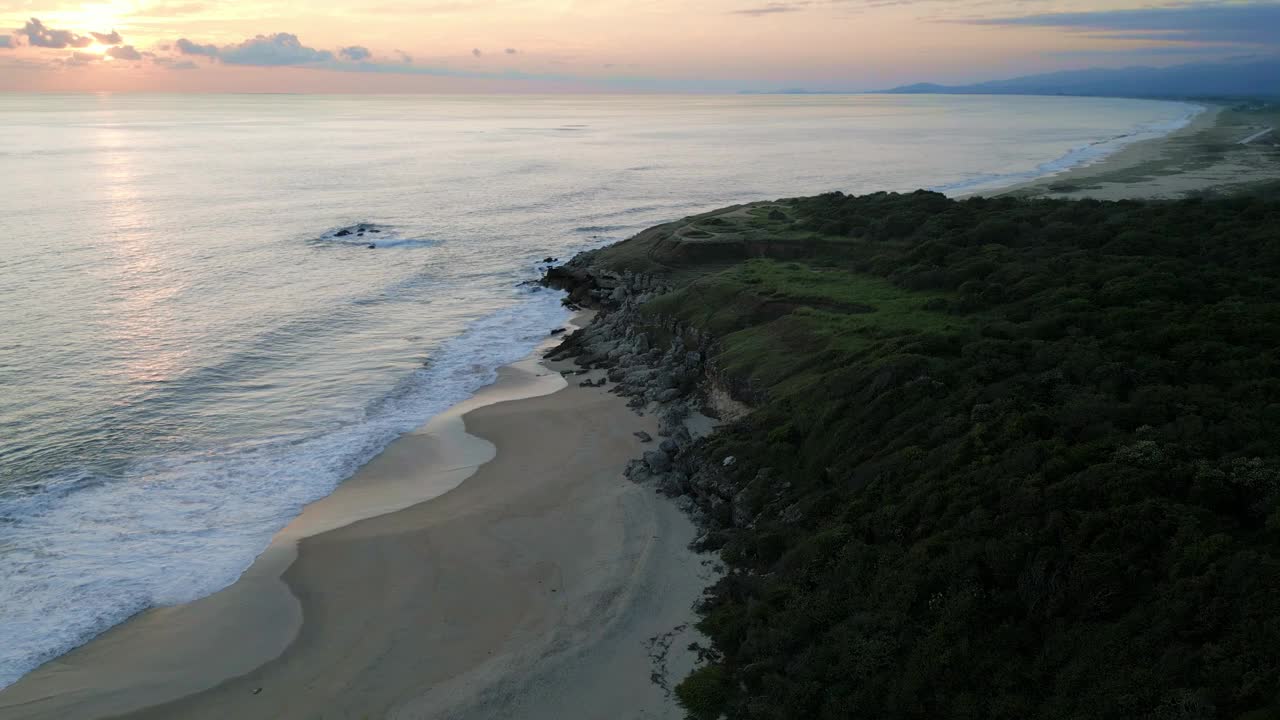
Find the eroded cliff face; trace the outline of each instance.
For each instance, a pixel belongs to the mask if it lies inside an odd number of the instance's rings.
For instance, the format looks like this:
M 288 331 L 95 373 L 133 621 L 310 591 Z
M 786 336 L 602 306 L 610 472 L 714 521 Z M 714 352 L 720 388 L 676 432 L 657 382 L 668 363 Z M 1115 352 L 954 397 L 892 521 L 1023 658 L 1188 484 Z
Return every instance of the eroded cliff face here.
M 610 391 L 630 398 L 629 405 L 640 413 L 653 413 L 659 416 L 659 438 L 650 440 L 655 446 L 630 463 L 625 473 L 632 482 L 644 483 L 677 500 L 703 530 L 700 545 L 714 538 L 717 529 L 748 526 L 761 509 L 761 502 L 753 501 L 769 478 L 766 471 L 746 485 L 738 484 L 730 471 L 737 460 L 730 456 L 716 458 L 707 439 L 717 425 L 740 420 L 752 410 L 714 362 L 715 338 L 678 320 L 645 311 L 645 303 L 673 289 L 664 278 L 653 274 L 611 270 L 595 264 L 595 254 L 590 251 L 547 271 L 543 284 L 568 291 L 567 303 L 597 311 L 587 327 L 565 338 L 547 357 L 552 360 L 573 359 L 582 369 L 606 369 Z

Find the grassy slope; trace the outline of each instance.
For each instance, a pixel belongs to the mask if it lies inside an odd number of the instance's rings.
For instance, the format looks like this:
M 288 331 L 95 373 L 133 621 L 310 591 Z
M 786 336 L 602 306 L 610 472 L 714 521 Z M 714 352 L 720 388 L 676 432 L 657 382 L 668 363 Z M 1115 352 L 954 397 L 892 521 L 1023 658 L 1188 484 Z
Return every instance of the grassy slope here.
M 907 291 L 879 277 L 853 273 L 834 267 L 768 259 L 749 259 L 726 269 L 702 277 L 651 303 L 648 310 L 658 316 L 674 317 L 715 334 L 721 340 L 720 368 L 749 387 L 785 392 L 817 382 L 828 366 L 873 355 L 880 340 L 909 333 L 954 333 L 968 321 L 950 316 L 929 302 L 949 297 L 950 293 Z

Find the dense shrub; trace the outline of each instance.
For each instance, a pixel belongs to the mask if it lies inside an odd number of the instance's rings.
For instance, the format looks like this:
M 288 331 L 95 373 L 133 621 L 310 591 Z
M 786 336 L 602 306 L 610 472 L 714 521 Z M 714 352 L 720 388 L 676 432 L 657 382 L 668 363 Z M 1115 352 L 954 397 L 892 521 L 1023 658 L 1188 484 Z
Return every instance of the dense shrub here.
M 703 452 L 712 460 L 732 454 L 729 482 L 753 493 L 754 522 L 714 534 L 731 569 L 704 603 L 701 627 L 713 639 L 718 659 L 679 686 L 680 701 L 697 718 L 954 718 L 1026 720 L 1280 717 L 1280 203 L 1263 198 L 1112 203 L 1009 199 L 951 201 L 934 194 L 847 196 L 836 193 L 790 202 L 805 228 L 869 228 L 845 256 L 809 259 L 825 278 L 879 276 L 901 290 L 896 296 L 867 281 L 899 314 L 842 314 L 827 292 L 847 308 L 859 293 L 810 282 L 801 294 L 789 272 L 756 264 L 749 270 L 797 308 L 765 326 L 731 311 L 757 291 L 730 272 L 698 290 L 713 298 L 715 282 L 735 282 L 733 301 L 704 316 L 739 340 L 730 370 L 755 373 L 757 411 L 718 434 Z M 757 345 L 774 370 L 764 375 L 748 352 Z

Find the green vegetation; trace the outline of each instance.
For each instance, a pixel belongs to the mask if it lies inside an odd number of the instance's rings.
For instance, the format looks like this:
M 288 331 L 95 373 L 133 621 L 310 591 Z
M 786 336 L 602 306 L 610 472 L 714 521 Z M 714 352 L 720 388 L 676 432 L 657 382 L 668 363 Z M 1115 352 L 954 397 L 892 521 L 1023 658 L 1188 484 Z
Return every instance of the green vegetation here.
M 677 694 L 694 718 L 953 718 L 1026 720 L 1280 718 L 1280 202 L 1262 197 L 1148 203 L 976 198 L 960 202 L 922 192 L 851 197 L 834 194 L 779 203 L 700 227 L 744 232 L 750 252 L 699 261 L 655 234 L 601 255 L 666 273 L 679 288 L 647 306 L 657 326 L 675 318 L 714 337 L 718 367 L 755 412 L 716 435 L 700 453 L 726 477 L 752 521 L 735 525 L 726 512 L 711 537 L 731 571 L 708 594 L 700 627 L 714 640 L 713 662 L 680 684 Z M 773 243 L 749 233 L 790 232 Z
M 714 664 L 704 666 L 693 671 L 676 689 L 677 700 L 693 720 L 716 720 L 730 695 L 727 674 L 723 666 Z
M 750 388 L 771 388 L 783 381 L 794 387 L 819 382 L 827 369 L 873 355 L 880 343 L 910 332 L 951 334 L 969 321 L 943 312 L 951 293 L 906 290 L 882 278 L 826 267 L 764 259 L 753 259 L 695 281 L 650 303 L 646 310 L 656 317 L 675 318 L 709 331 L 721 340 L 720 367 L 737 381 L 747 399 L 757 399 Z

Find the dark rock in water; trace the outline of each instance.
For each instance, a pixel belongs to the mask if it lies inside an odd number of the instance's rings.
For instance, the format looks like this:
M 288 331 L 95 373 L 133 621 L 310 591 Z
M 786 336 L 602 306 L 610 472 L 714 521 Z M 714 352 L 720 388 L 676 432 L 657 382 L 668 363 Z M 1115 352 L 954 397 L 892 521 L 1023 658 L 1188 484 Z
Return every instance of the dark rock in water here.
M 346 229 L 342 229 L 335 233 L 333 237 L 344 237 L 348 236 L 352 234 L 350 230 Z
M 372 249 L 376 248 L 376 244 L 374 243 L 369 243 L 366 247 L 370 249 Z
M 369 229 L 368 232 L 375 233 L 379 233 L 382 232 L 378 229 Z
M 641 431 L 633 433 L 640 441 L 645 443 L 652 442 L 653 438 L 647 432 Z
M 555 262 L 556 259 L 552 257 L 547 257 L 541 262 L 548 264 L 554 262 Z
M 550 335 L 558 335 L 567 332 L 567 328 L 557 328 L 550 331 Z

